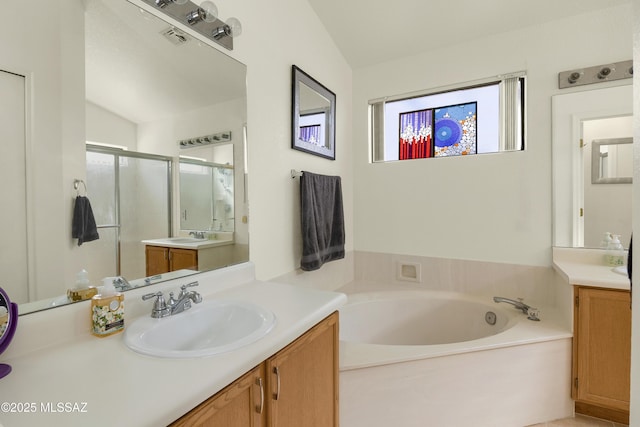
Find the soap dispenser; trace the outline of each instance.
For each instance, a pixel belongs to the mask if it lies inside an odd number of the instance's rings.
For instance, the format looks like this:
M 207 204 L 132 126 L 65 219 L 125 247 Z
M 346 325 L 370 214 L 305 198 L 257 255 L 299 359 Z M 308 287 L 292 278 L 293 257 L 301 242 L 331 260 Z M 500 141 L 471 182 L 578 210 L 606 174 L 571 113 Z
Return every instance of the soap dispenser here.
M 92 297 L 91 304 L 91 333 L 96 336 L 103 337 L 111 335 L 115 333 L 120 332 L 124 329 L 124 295 L 116 291 L 113 282 L 113 278 L 107 278 L 103 280 L 103 286 L 100 287 L 98 294 Z
M 620 241 L 620 235 L 612 235 L 612 239 L 607 249 L 605 257 L 607 261 L 607 265 L 614 267 L 624 265 L 624 261 L 625 257 L 624 249 Z
M 83 269 L 77 273 L 75 286 L 72 288 L 67 290 L 67 296 L 70 301 L 77 301 L 86 300 L 91 298 L 97 294 L 97 289 L 93 286 L 91 286 L 88 278 L 88 274 L 87 270 Z

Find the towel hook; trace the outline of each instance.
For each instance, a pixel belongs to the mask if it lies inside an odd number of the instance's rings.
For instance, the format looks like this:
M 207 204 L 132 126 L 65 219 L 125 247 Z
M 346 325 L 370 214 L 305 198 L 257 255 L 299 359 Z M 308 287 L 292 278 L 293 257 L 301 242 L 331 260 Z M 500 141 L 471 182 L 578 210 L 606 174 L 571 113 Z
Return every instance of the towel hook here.
M 86 198 L 87 194 L 87 189 L 86 185 L 84 181 L 79 179 L 75 179 L 74 182 L 74 188 L 76 191 L 76 195 L 79 196 L 80 196 L 80 185 L 81 183 L 84 188 L 84 195 Z

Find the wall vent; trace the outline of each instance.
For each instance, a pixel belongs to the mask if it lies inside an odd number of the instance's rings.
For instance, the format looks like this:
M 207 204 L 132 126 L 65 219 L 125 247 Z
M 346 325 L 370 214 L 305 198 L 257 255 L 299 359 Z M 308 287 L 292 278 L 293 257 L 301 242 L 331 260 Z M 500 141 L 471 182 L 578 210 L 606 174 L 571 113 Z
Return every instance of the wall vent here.
M 189 40 L 189 36 L 184 32 L 172 26 L 166 29 L 161 31 L 160 34 L 164 37 L 170 42 L 175 45 L 181 45 L 187 43 Z
M 400 261 L 397 264 L 397 274 L 396 276 L 397 280 L 402 281 L 421 282 L 421 265 L 417 263 L 404 262 Z

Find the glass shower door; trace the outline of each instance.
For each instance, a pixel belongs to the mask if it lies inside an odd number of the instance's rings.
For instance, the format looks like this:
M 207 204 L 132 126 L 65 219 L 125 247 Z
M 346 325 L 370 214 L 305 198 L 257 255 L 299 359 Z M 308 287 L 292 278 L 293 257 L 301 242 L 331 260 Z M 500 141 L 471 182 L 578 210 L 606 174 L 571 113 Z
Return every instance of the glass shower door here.
M 90 252 L 88 269 L 92 283 L 99 283 L 103 277 L 122 276 L 126 278 L 139 278 L 145 276 L 145 255 L 142 240 L 170 236 L 170 174 L 171 160 L 163 157 L 124 152 L 120 150 L 94 149 L 87 148 L 87 185 L 100 239 L 86 246 Z

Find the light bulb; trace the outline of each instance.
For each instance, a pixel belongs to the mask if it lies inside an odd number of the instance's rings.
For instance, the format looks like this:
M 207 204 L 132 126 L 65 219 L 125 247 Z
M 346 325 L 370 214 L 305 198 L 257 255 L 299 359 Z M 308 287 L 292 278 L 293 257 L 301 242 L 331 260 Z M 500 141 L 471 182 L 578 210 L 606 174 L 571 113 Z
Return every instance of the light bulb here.
M 227 20 L 226 24 L 229 28 L 230 29 L 229 34 L 231 37 L 235 37 L 239 36 L 242 32 L 242 26 L 240 22 L 237 18 L 233 17 L 232 17 Z
M 218 15 L 218 11 L 217 7 L 212 1 L 206 0 L 207 1 L 203 1 L 200 5 L 200 8 L 204 10 L 205 12 L 203 19 L 206 22 L 213 22 L 217 19 Z

